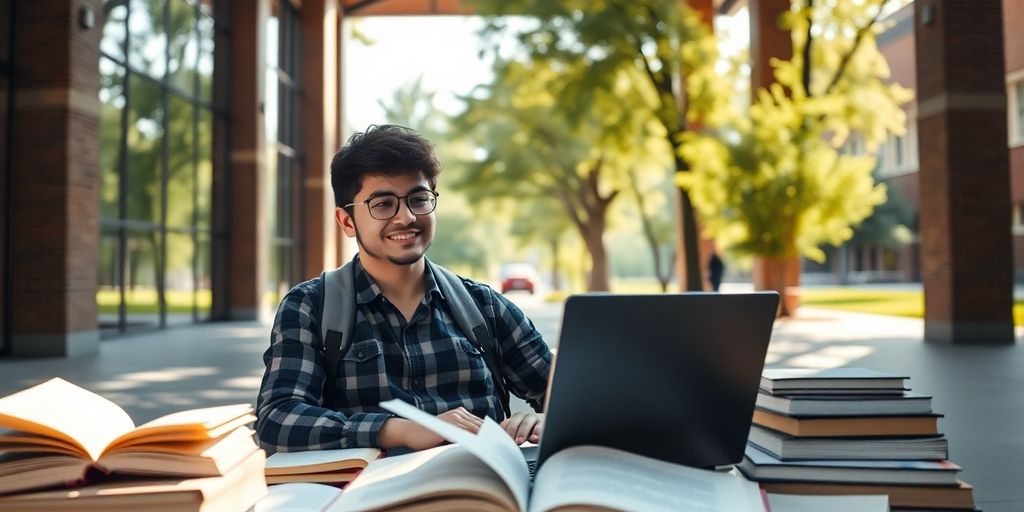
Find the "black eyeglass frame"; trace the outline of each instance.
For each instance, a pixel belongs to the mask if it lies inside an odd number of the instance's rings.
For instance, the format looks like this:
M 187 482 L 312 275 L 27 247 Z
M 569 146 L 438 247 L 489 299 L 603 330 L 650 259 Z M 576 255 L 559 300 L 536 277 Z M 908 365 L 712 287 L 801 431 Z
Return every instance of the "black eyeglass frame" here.
M 417 190 L 403 196 L 399 196 L 391 193 L 386 193 L 373 196 L 357 203 L 350 203 L 343 206 L 345 208 L 353 207 L 358 204 L 365 204 L 371 217 L 377 220 L 389 220 L 397 215 L 400 210 L 403 201 L 409 212 L 418 217 L 431 214 L 436 210 L 437 204 L 437 198 L 440 194 L 436 191 L 427 189 L 425 190 Z M 370 203 L 385 197 L 395 198 L 396 202 L 392 214 L 384 218 L 377 217 L 374 213 L 373 208 L 370 207 Z M 430 210 L 422 213 L 417 213 L 408 202 L 408 198 L 423 193 L 432 194 L 433 200 L 429 202 L 432 206 Z

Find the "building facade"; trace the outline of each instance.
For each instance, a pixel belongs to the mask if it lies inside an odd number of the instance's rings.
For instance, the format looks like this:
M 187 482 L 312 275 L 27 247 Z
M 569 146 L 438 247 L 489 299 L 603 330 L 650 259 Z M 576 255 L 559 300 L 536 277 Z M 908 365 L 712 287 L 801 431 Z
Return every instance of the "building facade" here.
M 214 319 L 252 319 L 271 311 L 283 289 L 336 263 L 341 250 L 330 216 L 333 206 L 327 170 L 330 157 L 339 145 L 339 43 L 343 6 L 335 1 L 95 0 L 38 2 L 0 1 L 0 161 L 3 165 L 0 269 L 0 349 L 5 354 L 70 356 L 95 352 L 101 337 Z
M 887 185 L 889 194 L 913 211 L 909 226 L 913 235 L 909 243 L 900 247 L 873 245 L 848 244 L 839 248 L 828 248 L 828 261 L 822 265 L 805 262 L 805 282 L 844 283 L 893 282 L 916 282 L 921 280 L 921 243 L 919 231 L 919 179 L 918 102 L 916 97 L 904 107 L 907 116 L 906 135 L 890 136 L 878 152 L 878 178 Z M 1024 33 L 1012 28 L 1024 26 L 1024 0 L 1002 0 L 1007 100 L 1007 123 L 1011 181 L 1008 185 L 1012 200 L 1012 224 L 1014 277 L 1017 282 L 1024 282 Z M 878 48 L 886 58 L 892 73 L 892 80 L 917 92 L 914 4 L 908 4 L 886 20 L 887 29 L 877 37 Z

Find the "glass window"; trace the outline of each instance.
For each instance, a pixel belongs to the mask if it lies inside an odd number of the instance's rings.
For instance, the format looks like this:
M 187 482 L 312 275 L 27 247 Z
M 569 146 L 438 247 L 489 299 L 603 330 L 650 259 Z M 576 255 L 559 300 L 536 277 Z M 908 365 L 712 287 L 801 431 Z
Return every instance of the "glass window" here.
M 125 266 L 125 285 L 126 327 L 130 329 L 140 327 L 153 327 L 160 325 L 160 292 L 158 285 L 161 281 L 157 257 L 160 253 L 160 233 L 156 231 L 131 233 L 126 237 Z
M 127 30 L 128 9 L 126 4 L 122 2 L 106 1 L 104 5 L 105 16 L 102 36 L 100 46 L 101 51 L 104 55 L 123 63 L 125 59 L 125 49 L 124 47 Z
M 166 258 L 165 289 L 167 315 L 166 320 L 168 325 L 174 324 L 189 323 L 193 321 L 195 300 L 195 284 L 194 261 L 195 254 L 193 242 L 193 236 L 189 233 L 168 233 Z
M 122 267 L 119 255 L 119 237 L 116 231 L 111 232 L 105 231 L 100 238 L 98 260 L 98 280 L 97 301 L 99 317 L 99 326 L 101 330 L 115 330 L 119 328 L 119 311 L 121 303 Z
M 212 153 L 213 139 L 213 115 L 208 109 L 199 109 L 199 116 L 197 128 L 198 139 L 196 149 L 198 153 L 195 184 L 196 198 L 196 226 L 201 229 L 210 229 L 212 225 L 213 173 L 213 157 Z
M 205 102 L 211 102 L 213 99 L 213 94 L 214 54 L 216 37 L 214 27 L 214 20 L 208 16 L 200 15 L 197 19 L 196 25 L 200 41 L 197 67 L 197 71 L 199 76 L 199 98 Z
M 209 236 L 203 235 L 196 236 L 195 281 L 195 307 L 197 315 L 197 320 L 206 320 L 210 318 L 212 307 L 212 280 L 210 272 L 211 266 L 211 241 Z
M 124 86 L 124 68 L 110 60 L 101 57 L 100 61 L 101 85 L 99 95 L 101 102 L 101 218 L 116 219 L 120 217 L 119 202 L 120 193 L 121 143 L 123 139 L 122 118 L 126 102 Z
M 194 225 L 195 199 L 195 157 L 196 145 L 194 135 L 196 127 L 194 116 L 195 108 L 192 103 L 172 94 L 168 100 L 167 135 L 166 139 L 168 167 L 166 206 L 167 210 L 166 225 L 171 226 L 190 226 Z
M 169 59 L 167 64 L 168 74 L 168 79 L 171 85 L 191 95 L 195 87 L 194 81 L 199 51 L 199 42 L 195 29 L 195 9 L 183 0 L 170 0 L 170 7 L 169 29 L 167 41 Z
M 136 326 L 159 326 L 209 317 L 212 301 L 210 248 L 227 236 L 213 219 L 214 169 L 222 169 L 226 153 L 212 151 L 215 128 L 222 142 L 227 128 L 225 111 L 210 108 L 214 79 L 215 38 L 227 49 L 226 1 L 174 0 L 122 0 L 104 2 L 105 16 L 99 66 L 101 77 L 101 224 L 104 230 L 98 272 L 101 288 L 97 298 L 100 324 L 119 332 Z M 218 64 L 227 65 L 229 57 L 223 52 L 217 53 Z M 215 86 L 225 88 L 223 79 Z
M 1019 81 L 1014 86 L 1014 94 L 1016 101 L 1016 107 L 1014 112 L 1016 123 L 1016 136 L 1020 139 L 1024 139 L 1024 81 Z
M 301 154 L 298 147 L 299 138 L 297 117 L 299 108 L 298 72 L 300 64 L 298 17 L 293 5 L 285 0 L 277 0 L 272 3 L 271 15 L 266 24 L 267 42 L 265 54 L 267 61 L 265 80 L 265 125 L 268 142 L 268 183 L 273 184 L 274 190 L 267 195 L 268 209 L 271 213 L 269 227 L 270 235 L 271 273 L 268 291 L 273 295 L 272 302 L 298 280 L 299 262 L 296 252 L 298 245 L 298 192 L 301 188 Z
M 129 45 L 128 60 L 133 69 L 153 77 L 162 79 L 166 69 L 166 58 L 167 38 L 164 27 L 164 1 L 158 0 L 131 0 L 130 5 L 128 22 L 129 36 Z
M 126 217 L 130 219 L 157 223 L 161 222 L 161 206 L 163 123 L 163 113 L 161 88 L 150 80 L 134 75 L 129 82 L 129 116 L 127 130 L 127 152 L 125 193 L 127 205 Z

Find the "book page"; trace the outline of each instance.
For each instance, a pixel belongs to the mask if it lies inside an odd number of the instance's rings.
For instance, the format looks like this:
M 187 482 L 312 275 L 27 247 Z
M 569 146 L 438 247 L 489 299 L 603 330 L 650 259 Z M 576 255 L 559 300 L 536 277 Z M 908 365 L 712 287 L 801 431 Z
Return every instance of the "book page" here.
M 250 423 L 255 420 L 251 404 L 235 404 L 231 405 L 187 410 L 169 414 L 150 421 L 121 436 L 111 444 L 112 447 L 138 443 L 194 440 L 208 439 L 229 433 L 239 426 Z
M 529 469 L 519 448 L 508 434 L 492 419 L 485 417 L 480 431 L 475 435 L 452 425 L 399 400 L 392 400 L 379 404 L 384 408 L 393 412 L 430 430 L 451 442 L 460 444 L 486 464 L 503 480 L 515 497 L 520 510 L 526 510 L 529 494 L 530 482 Z
M 546 460 L 536 476 L 529 510 L 539 512 L 567 506 L 594 506 L 622 510 L 712 512 L 728 510 L 734 512 L 763 512 L 764 506 L 758 486 L 737 475 L 698 469 L 657 460 L 608 448 L 593 446 L 581 446 L 562 450 Z
M 352 448 L 348 449 L 316 450 L 293 452 L 279 452 L 267 458 L 266 475 L 273 475 L 296 474 L 335 470 L 349 468 L 364 468 L 372 461 L 380 457 L 381 450 L 373 448 Z
M 827 496 L 799 495 L 790 495 L 767 493 L 771 512 L 819 512 L 823 511 L 836 512 L 889 512 L 888 495 Z
M 325 510 L 330 503 L 334 501 L 341 492 L 339 488 L 322 484 L 306 483 L 289 483 L 285 484 L 269 486 L 268 495 L 256 503 L 254 512 L 316 511 Z
M 443 510 L 445 502 L 475 499 L 474 510 L 486 509 L 516 511 L 517 507 L 515 499 L 504 482 L 482 461 L 462 444 L 440 446 L 435 448 L 374 461 L 354 480 L 349 484 L 328 510 L 334 512 L 373 511 L 391 509 L 401 504 L 436 502 Z
M 0 426 L 36 434 L 40 434 L 66 440 L 83 449 L 88 458 L 96 461 L 102 452 L 113 440 L 135 428 L 134 423 L 125 411 L 109 400 L 59 378 L 54 378 L 44 383 L 0 399 Z

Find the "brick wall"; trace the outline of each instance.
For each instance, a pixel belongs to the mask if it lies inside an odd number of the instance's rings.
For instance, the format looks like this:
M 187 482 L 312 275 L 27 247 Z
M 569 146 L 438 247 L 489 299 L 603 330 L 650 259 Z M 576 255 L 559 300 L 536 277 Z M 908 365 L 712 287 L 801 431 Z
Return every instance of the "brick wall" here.
M 1002 38 L 990 35 L 1002 33 L 1000 0 L 940 0 L 915 4 L 920 156 L 920 220 L 922 240 L 922 276 L 925 292 L 925 337 L 930 341 L 952 343 L 1012 343 L 1012 251 L 1010 217 L 1010 199 L 1005 192 L 1009 182 Z M 931 8 L 934 19 L 923 25 L 924 10 Z
M 11 305 L 12 345 L 14 354 L 37 355 L 71 355 L 95 350 L 97 309 L 95 296 L 98 241 L 99 169 L 99 82 L 98 63 L 101 32 L 97 26 L 87 29 L 78 26 L 79 9 L 90 9 L 97 14 L 102 13 L 100 0 L 82 0 L 70 2 L 19 2 L 15 47 L 17 51 L 15 117 L 16 129 L 12 146 L 12 182 L 13 192 L 11 284 L 14 299 Z

